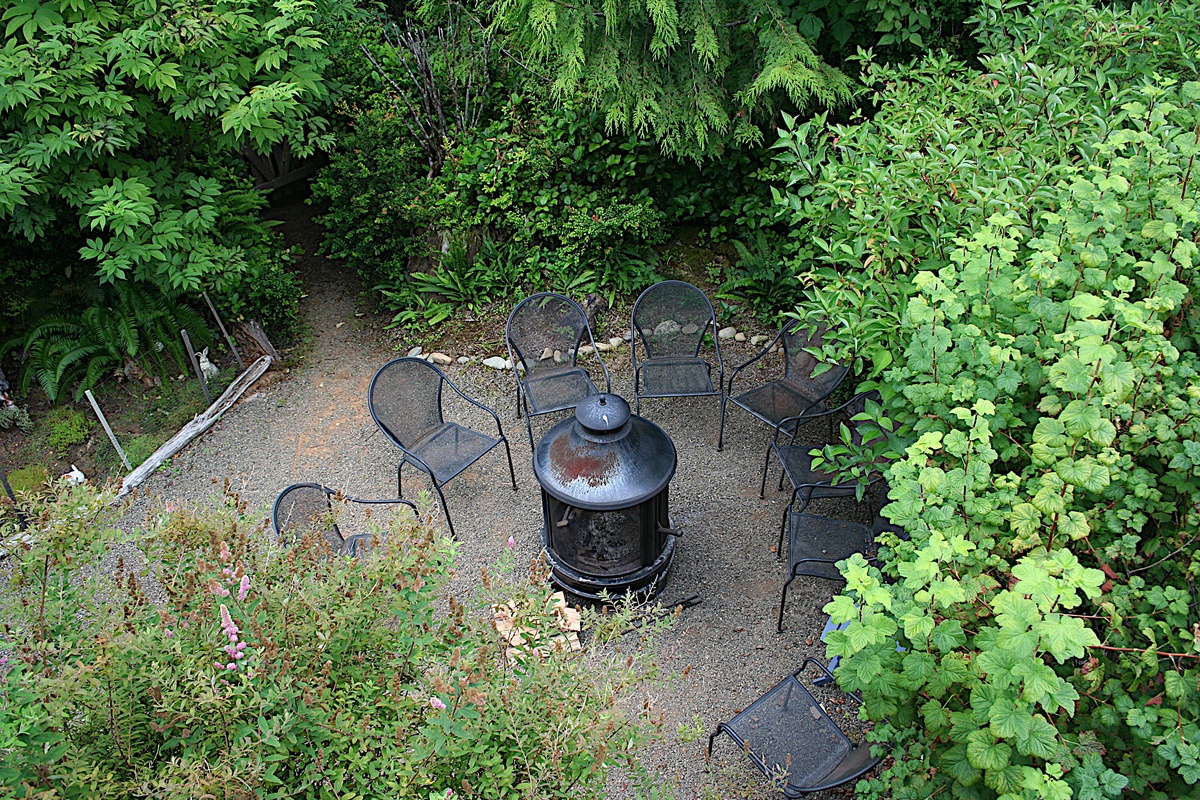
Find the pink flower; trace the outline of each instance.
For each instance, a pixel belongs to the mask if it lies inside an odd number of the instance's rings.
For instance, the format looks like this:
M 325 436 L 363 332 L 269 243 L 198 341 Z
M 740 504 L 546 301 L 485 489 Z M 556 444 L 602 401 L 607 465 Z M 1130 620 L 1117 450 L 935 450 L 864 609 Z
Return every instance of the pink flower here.
M 218 662 L 214 662 L 213 666 L 217 669 L 224 669 L 225 667 L 222 663 Z
M 222 541 L 220 545 L 220 557 L 223 561 L 227 562 L 231 560 L 231 553 L 224 541 Z
M 510 536 L 508 539 L 507 543 L 507 547 L 511 548 L 515 546 L 515 541 L 514 537 Z
M 171 629 L 167 628 L 168 629 L 164 629 L 164 637 L 166 638 L 170 638 L 174 635 Z
M 226 670 L 232 671 L 237 669 L 237 664 L 234 662 L 230 662 L 224 666 Z
M 239 652 L 240 651 L 244 650 L 247 646 L 246 642 L 242 641 L 237 643 L 236 648 Z
M 444 710 L 448 707 L 441 699 L 436 696 L 432 696 L 429 701 L 432 707 L 438 710 Z
M 237 597 L 239 602 L 244 601 L 250 588 L 250 580 L 248 575 L 243 575 L 240 584 Z
M 231 617 L 227 607 L 223 603 L 220 606 L 220 613 L 222 624 L 222 629 L 232 641 L 236 641 L 239 630 Z

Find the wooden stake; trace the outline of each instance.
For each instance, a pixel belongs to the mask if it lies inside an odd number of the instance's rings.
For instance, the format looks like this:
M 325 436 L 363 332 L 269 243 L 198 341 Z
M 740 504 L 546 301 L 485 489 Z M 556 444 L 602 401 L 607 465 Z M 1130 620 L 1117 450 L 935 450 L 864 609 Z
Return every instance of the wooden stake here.
M 206 291 L 202 291 L 202 295 L 218 326 L 239 364 L 240 369 L 244 370 L 246 366 L 244 361 L 234 341 L 226 329 L 220 316 L 215 308 Z
M 119 444 L 117 439 L 106 418 L 90 390 L 85 390 L 85 394 L 109 438 L 125 466 L 128 471 L 133 469 L 125 453 Z
M 180 333 L 185 345 L 190 360 L 201 385 L 206 401 L 206 405 L 212 405 L 212 400 L 203 371 L 201 369 L 189 336 L 185 329 L 181 329 Z

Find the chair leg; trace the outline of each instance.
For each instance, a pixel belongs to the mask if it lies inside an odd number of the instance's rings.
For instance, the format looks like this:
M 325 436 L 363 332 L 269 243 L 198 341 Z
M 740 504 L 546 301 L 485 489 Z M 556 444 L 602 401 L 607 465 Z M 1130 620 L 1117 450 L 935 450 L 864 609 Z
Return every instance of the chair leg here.
M 790 514 L 792 510 L 792 506 L 790 503 L 784 510 L 780 530 L 778 543 L 776 552 L 777 556 L 777 560 L 782 559 L 782 552 Z
M 726 407 L 726 397 L 722 393 L 719 426 L 719 433 L 717 446 L 717 450 L 720 452 L 723 448 L 723 434 L 725 425 Z
M 521 387 L 519 379 L 515 379 L 515 383 L 516 387 L 515 391 L 516 403 L 517 419 L 522 418 L 522 398 Z
M 797 575 L 793 572 L 785 583 L 782 590 L 781 600 L 777 625 L 777 633 L 783 633 L 783 621 L 784 611 L 788 589 L 791 583 Z
M 405 463 L 403 457 L 398 464 L 397 473 L 397 497 L 403 497 L 402 488 L 402 471 L 404 463 Z
M 501 438 L 504 445 L 510 471 L 510 477 L 512 482 L 513 490 L 517 492 L 518 488 L 515 479 L 515 473 L 511 456 L 511 452 L 507 438 Z
M 452 539 L 457 540 L 457 538 L 447 503 L 441 488 L 431 476 L 431 481 L 439 497 L 448 525 L 450 533 Z
M 525 418 L 527 425 L 527 433 L 530 445 L 531 451 L 534 449 L 534 442 L 531 425 L 532 415 L 527 412 L 526 411 Z
M 786 475 L 786 471 L 781 468 L 781 471 L 778 483 L 777 491 L 782 491 L 783 489 L 784 479 Z M 782 458 L 781 460 L 781 467 L 782 465 Z
M 717 446 L 717 451 L 721 452 L 723 448 L 723 432 L 726 403 L 726 396 L 722 391 L 719 395 L 719 408 L 720 430 Z

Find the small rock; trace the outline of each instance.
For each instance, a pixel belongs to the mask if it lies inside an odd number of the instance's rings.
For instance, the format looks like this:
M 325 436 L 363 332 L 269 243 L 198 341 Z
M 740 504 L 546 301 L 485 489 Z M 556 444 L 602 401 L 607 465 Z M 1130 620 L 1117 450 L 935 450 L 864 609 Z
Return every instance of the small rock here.
M 591 354 L 593 350 L 592 346 L 588 345 L 582 345 L 578 350 L 578 354 L 584 356 Z
M 420 346 L 415 346 L 407 352 L 407 357 L 414 357 L 422 355 L 424 349 Z
M 750 343 L 756 346 L 762 343 L 766 338 L 764 335 L 755 335 L 750 338 Z
M 611 347 L 615 349 L 622 345 L 626 341 L 621 337 L 613 337 L 609 339 L 609 343 Z
M 543 351 L 538 361 L 544 361 L 553 358 L 554 354 L 554 350 L 550 347 L 546 347 Z
M 430 355 L 430 360 L 438 365 L 445 366 L 452 364 L 454 360 L 449 356 L 440 352 L 435 352 Z
M 737 332 L 736 327 L 730 326 L 721 329 L 718 334 L 719 338 L 727 340 L 732 339 L 736 336 Z
M 465 365 L 470 363 L 472 359 L 467 356 L 462 356 L 457 359 L 457 363 L 461 365 Z
M 744 342 L 748 340 L 745 334 L 741 332 L 737 332 L 734 337 L 735 341 L 740 342 Z
M 596 351 L 603 353 L 604 352 L 608 352 L 613 349 L 612 345 L 606 342 L 601 342 L 596 345 Z M 583 349 L 581 347 L 581 352 Z
M 498 370 L 504 370 L 511 369 L 508 360 L 499 356 L 493 356 L 483 360 L 482 364 L 490 368 Z
M 564 355 L 561 351 L 555 350 L 553 353 L 553 358 L 556 363 L 561 363 L 565 360 Z
M 622 335 L 622 339 L 626 342 L 631 342 L 633 338 L 632 331 L 625 331 Z
M 681 326 L 674 320 L 668 319 L 661 322 L 656 326 L 653 332 L 655 336 L 665 336 L 677 334 L 681 332 Z
M 689 323 L 681 328 L 680 332 L 685 335 L 692 335 L 696 334 L 699 330 L 699 326 L 693 323 Z

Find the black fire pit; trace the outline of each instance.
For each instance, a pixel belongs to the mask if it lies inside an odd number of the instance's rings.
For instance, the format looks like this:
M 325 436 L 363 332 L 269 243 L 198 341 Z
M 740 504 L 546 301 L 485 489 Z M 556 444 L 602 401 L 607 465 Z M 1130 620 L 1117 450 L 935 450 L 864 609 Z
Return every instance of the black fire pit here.
M 533 468 L 542 490 L 544 524 L 542 538 L 553 581 L 563 588 L 582 597 L 595 600 L 603 590 L 614 596 L 632 592 L 648 598 L 664 586 L 679 532 L 671 528 L 668 515 L 668 485 L 677 467 L 676 449 L 668 436 L 655 423 L 631 414 L 628 402 L 613 394 L 597 394 L 579 402 L 574 418 L 562 421 L 540 439 L 534 451 Z

